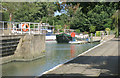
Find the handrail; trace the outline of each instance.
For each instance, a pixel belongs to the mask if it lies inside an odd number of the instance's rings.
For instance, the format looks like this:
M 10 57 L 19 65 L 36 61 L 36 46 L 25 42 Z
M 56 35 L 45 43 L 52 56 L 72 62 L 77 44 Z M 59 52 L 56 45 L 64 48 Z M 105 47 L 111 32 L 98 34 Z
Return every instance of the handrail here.
M 49 25 L 49 24 L 46 24 L 46 25 L 45 24 L 44 25 L 39 23 L 33 23 L 33 22 L 13 22 L 13 21 L 0 21 L 0 25 L 2 25 L 2 26 L 0 26 L 0 31 L 2 30 L 2 32 L 0 32 L 0 34 L 3 34 L 4 36 L 5 30 L 8 30 L 9 31 L 9 34 L 17 34 L 19 33 L 22 34 L 22 33 L 28 33 L 28 34 L 42 34 L 45 33 L 47 30 L 50 30 L 50 29 L 48 29 L 48 27 L 54 27 Z M 26 29 L 26 26 L 22 27 L 23 24 L 28 24 L 29 26 L 27 27 L 28 31 L 26 31 L 24 32 L 23 29 Z M 7 23 L 7 25 L 5 23 Z M 45 28 L 43 28 L 44 26 Z M 6 27 L 6 26 L 8 26 Z M 31 27 L 32 26 L 32 27 Z M 51 31 L 52 31 L 52 30 Z

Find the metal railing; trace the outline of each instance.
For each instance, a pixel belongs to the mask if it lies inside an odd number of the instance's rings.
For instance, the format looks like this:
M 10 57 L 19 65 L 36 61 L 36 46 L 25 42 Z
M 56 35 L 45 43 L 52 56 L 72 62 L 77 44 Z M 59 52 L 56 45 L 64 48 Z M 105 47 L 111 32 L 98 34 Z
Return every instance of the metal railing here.
M 52 26 L 48 25 L 43 25 L 40 23 L 26 22 L 14 22 L 4 21 L 0 21 L 0 35 L 4 35 L 6 33 L 10 35 L 13 34 L 46 34 L 46 30 L 49 29 L 47 28 Z M 27 27 L 25 26 L 28 25 Z

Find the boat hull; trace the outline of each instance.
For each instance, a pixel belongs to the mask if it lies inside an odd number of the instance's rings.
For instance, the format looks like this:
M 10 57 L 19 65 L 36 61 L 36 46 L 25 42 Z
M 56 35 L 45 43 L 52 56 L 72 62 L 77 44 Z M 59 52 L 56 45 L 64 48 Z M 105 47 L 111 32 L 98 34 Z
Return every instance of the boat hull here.
M 72 37 L 70 35 L 64 34 L 59 34 L 61 35 L 56 35 L 56 39 L 57 43 L 69 43 L 69 41 L 72 41 Z

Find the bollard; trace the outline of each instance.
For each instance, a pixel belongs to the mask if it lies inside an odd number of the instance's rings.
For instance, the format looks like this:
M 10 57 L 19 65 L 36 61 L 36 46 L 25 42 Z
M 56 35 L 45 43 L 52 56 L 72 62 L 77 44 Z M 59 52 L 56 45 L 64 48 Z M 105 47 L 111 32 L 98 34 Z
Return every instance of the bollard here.
M 33 34 L 36 34 L 36 28 L 35 27 L 36 25 L 34 23 L 34 30 Z
M 108 30 L 107 32 L 107 37 L 108 35 Z
M 9 27 L 9 35 L 11 35 L 10 31 L 11 29 Z
M 1 35 L 4 35 L 4 21 L 3 24 L 3 34 Z
M 96 34 L 95 32 L 95 36 L 96 38 Z
M 29 24 L 29 36 L 30 34 L 30 22 Z
M 93 40 L 93 33 L 91 33 L 91 43 Z
M 19 24 L 21 29 L 21 35 L 22 33 L 22 24 L 23 23 Z
M 40 24 L 38 24 L 38 34 L 40 34 Z

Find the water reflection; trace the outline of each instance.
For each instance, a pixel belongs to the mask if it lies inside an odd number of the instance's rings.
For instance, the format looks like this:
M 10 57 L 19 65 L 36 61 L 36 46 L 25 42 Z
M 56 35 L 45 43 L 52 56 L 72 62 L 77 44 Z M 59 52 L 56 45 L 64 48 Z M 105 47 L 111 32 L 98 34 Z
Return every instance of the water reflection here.
M 98 44 L 99 43 L 95 43 L 81 44 L 77 44 L 73 45 L 69 44 L 58 44 L 55 42 L 51 43 L 47 42 L 46 45 L 46 56 L 40 59 L 30 62 L 14 62 L 6 64 L 5 63 L 2 67 L 2 75 L 5 76 L 35 76 L 39 75 L 48 70 L 56 66 L 57 65 L 62 63 L 70 59 L 71 58 L 72 58 L 83 52 L 92 47 Z
M 71 45 L 70 48 L 71 48 L 70 52 L 71 56 L 70 58 L 73 58 L 75 53 L 75 45 Z

